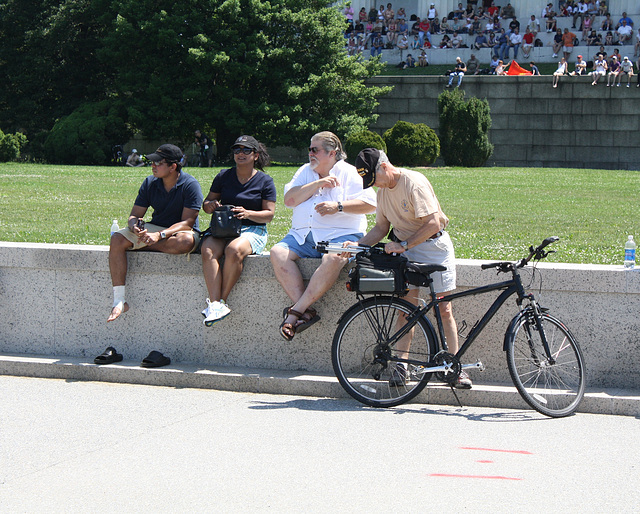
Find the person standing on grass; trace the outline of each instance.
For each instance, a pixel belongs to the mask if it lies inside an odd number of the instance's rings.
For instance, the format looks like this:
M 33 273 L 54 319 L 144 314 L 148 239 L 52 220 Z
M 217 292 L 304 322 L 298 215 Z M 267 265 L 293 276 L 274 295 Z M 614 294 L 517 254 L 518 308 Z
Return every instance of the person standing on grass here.
M 364 187 L 377 186 L 377 206 L 375 227 L 356 241 L 346 241 L 342 246 L 373 245 L 384 239 L 393 227 L 393 241 L 385 244 L 385 252 L 389 254 L 403 254 L 412 262 L 446 266 L 446 271 L 431 273 L 434 289 L 441 296 L 456 290 L 456 274 L 454 249 L 450 236 L 445 230 L 449 221 L 441 207 L 430 182 L 422 173 L 393 166 L 383 151 L 367 147 L 359 153 L 355 161 L 357 172 L 362 178 Z M 449 352 L 456 354 L 458 350 L 458 331 L 450 302 L 443 302 L 439 306 Z M 393 387 L 402 387 L 411 378 L 404 364 L 397 363 L 388 382 Z M 412 339 L 408 337 L 400 340 L 396 346 L 402 358 L 407 359 Z M 470 390 L 472 383 L 466 372 L 462 371 L 453 387 Z M 406 299 L 416 306 L 419 301 L 419 287 L 410 286 Z
M 187 254 L 193 251 L 199 242 L 198 230 L 198 215 L 203 198 L 199 183 L 195 178 L 182 171 L 180 163 L 184 153 L 177 146 L 170 144 L 164 144 L 146 158 L 151 164 L 153 174 L 145 179 L 141 186 L 128 219 L 127 227 L 115 232 L 111 237 L 109 253 L 109 265 L 113 288 L 113 304 L 107 322 L 114 321 L 130 308 L 125 299 L 125 287 L 127 268 L 127 251 L 136 250 L 144 250 L 175 254 Z M 150 223 L 145 224 L 143 219 L 149 207 L 154 208 Z

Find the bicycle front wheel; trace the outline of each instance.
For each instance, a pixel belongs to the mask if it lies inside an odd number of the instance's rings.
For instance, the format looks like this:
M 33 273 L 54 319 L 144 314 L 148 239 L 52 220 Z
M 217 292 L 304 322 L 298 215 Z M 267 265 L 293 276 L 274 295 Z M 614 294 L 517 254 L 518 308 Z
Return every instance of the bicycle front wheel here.
M 422 316 L 408 334 L 393 344 L 389 344 L 389 338 L 406 324 L 406 317 L 417 308 L 407 301 L 399 298 L 374 296 L 354 306 L 341 318 L 334 336 L 332 347 L 332 364 L 339 382 L 349 395 L 364 404 L 376 407 L 389 407 L 401 404 L 417 396 L 427 384 L 431 375 L 424 366 L 432 359 L 436 349 L 433 325 Z
M 552 417 L 562 417 L 572 414 L 577 408 L 583 398 L 585 387 L 585 375 L 584 362 L 581 350 L 571 333 L 562 322 L 547 314 L 541 314 L 542 328 L 546 337 L 552 359 L 547 358 L 540 333 L 532 316 L 524 313 L 511 326 L 506 335 L 506 351 L 509 371 L 514 384 L 522 397 L 532 408 L 545 415 Z

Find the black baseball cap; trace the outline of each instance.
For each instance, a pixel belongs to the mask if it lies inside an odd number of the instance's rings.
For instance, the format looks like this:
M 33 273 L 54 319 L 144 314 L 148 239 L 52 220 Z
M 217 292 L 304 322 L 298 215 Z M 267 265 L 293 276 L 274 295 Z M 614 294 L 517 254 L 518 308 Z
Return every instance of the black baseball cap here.
M 234 143 L 231 148 L 239 147 L 240 146 L 244 147 L 249 148 L 255 151 L 259 150 L 259 143 L 254 137 L 246 135 L 241 135 L 243 136 L 238 137 Z
M 153 153 L 149 154 L 145 156 L 147 160 L 154 161 L 159 161 L 163 159 L 167 160 L 169 162 L 178 162 L 182 159 L 183 155 L 182 150 L 178 147 L 172 144 L 163 144 Z
M 371 187 L 375 183 L 376 173 L 376 169 L 380 155 L 380 150 L 373 148 L 366 148 L 358 154 L 355 164 L 358 174 L 363 178 L 363 188 Z

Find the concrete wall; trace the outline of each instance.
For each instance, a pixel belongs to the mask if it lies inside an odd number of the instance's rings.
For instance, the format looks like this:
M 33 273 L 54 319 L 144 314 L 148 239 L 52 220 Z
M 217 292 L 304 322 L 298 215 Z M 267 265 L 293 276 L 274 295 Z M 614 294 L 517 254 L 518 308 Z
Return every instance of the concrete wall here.
M 467 97 L 487 98 L 490 106 L 492 121 L 490 140 L 496 147 L 486 166 L 567 167 L 640 170 L 640 148 L 638 144 L 640 101 L 640 88 L 606 87 L 604 83 L 593 87 L 589 77 L 563 77 L 558 88 L 552 88 L 552 78 L 548 76 L 465 76 L 462 85 Z M 381 133 L 400 120 L 416 123 L 424 123 L 438 132 L 437 98 L 447 83 L 446 77 L 430 76 L 386 76 L 370 79 L 370 85 L 393 85 L 394 89 L 382 99 L 377 111 L 379 118 L 371 129 Z
M 130 253 L 127 298 L 132 309 L 114 323 L 106 323 L 112 299 L 107 257 L 109 247 L 13 243 L 2 242 L 0 248 L 0 353 L 86 358 L 89 363 L 109 345 L 113 345 L 129 359 L 140 360 L 154 349 L 167 353 L 174 361 L 199 365 L 309 371 L 331 375 L 330 346 L 339 315 L 355 302 L 355 295 L 345 290 L 346 273 L 316 306 L 323 320 L 288 343 L 277 332 L 288 300 L 276 281 L 267 256 L 248 257 L 242 277 L 229 298 L 232 315 L 210 328 L 203 327 L 201 313 L 206 295 L 199 256 L 193 258 L 149 253 Z M 581 344 L 586 358 L 589 387 L 640 388 L 640 319 L 640 271 L 624 271 L 622 267 L 587 265 L 542 264 L 533 288 L 542 303 L 565 321 Z M 508 302 L 467 354 L 468 361 L 483 360 L 488 370 L 474 375 L 474 381 L 487 383 L 510 383 L 502 347 L 504 332 L 508 322 L 517 312 L 515 302 Z M 463 288 L 489 283 L 496 279 L 495 272 L 479 270 L 480 261 L 460 260 L 458 264 L 458 285 Z M 488 305 L 488 297 L 458 301 L 454 310 L 458 322 L 471 326 Z M 317 260 L 304 260 L 302 267 L 305 276 L 310 276 L 317 265 Z

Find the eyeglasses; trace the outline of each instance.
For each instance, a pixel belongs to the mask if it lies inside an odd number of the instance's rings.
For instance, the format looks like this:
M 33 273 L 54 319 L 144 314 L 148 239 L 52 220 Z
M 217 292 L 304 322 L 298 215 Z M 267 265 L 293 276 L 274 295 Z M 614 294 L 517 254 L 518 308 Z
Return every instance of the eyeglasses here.
M 320 147 L 309 147 L 308 149 L 309 153 L 314 154 L 318 153 L 321 149 Z
M 162 161 L 148 161 L 151 166 L 154 167 L 160 166 L 161 164 L 165 164 L 168 162 L 164 160 L 160 160 Z
M 237 155 L 241 153 L 245 155 L 249 155 L 253 153 L 254 151 L 253 149 L 244 147 L 235 147 L 237 148 L 233 148 L 233 153 Z

